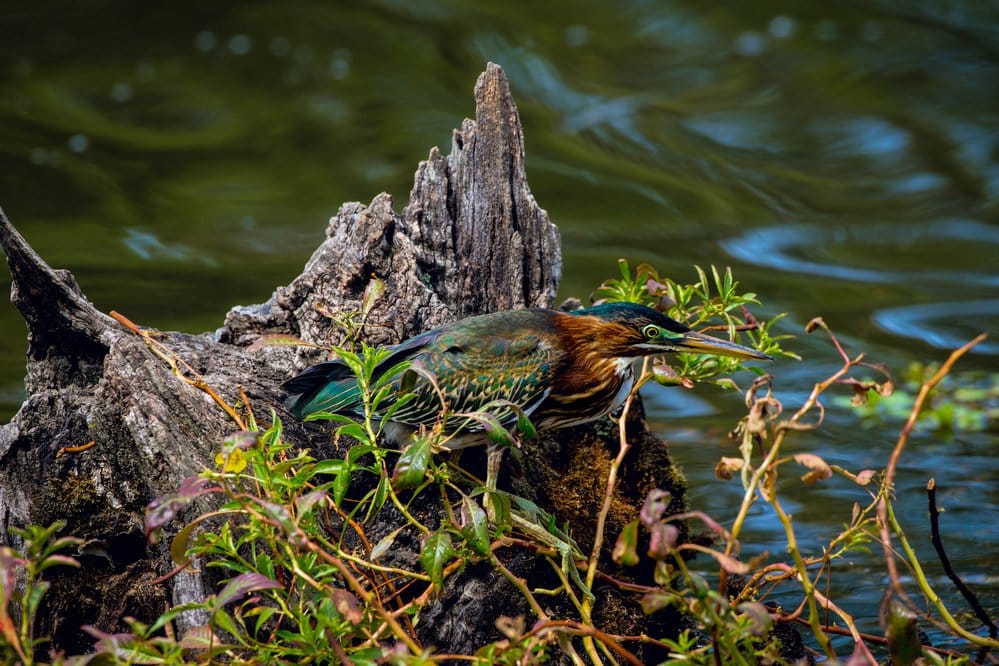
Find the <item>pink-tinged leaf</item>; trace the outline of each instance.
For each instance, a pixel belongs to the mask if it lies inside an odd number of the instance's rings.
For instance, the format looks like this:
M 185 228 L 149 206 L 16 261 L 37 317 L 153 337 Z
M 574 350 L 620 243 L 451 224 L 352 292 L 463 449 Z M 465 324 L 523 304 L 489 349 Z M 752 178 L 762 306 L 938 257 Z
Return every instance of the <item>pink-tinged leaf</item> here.
M 654 559 L 659 560 L 665 559 L 669 554 L 674 549 L 679 538 L 679 529 L 672 524 L 660 522 L 649 528 L 650 536 L 648 555 Z
M 491 414 L 484 412 L 475 412 L 466 415 L 479 423 L 492 443 L 504 446 L 517 446 L 517 439 L 506 429 L 496 417 Z
M 664 590 L 656 590 L 646 593 L 641 599 L 641 604 L 643 612 L 648 615 L 667 607 L 679 600 L 679 596 L 674 593 L 668 592 Z
M 640 511 L 639 517 L 642 524 L 649 529 L 661 520 L 671 500 L 671 494 L 667 491 L 659 489 L 653 489 L 648 494 Z
M 685 518 L 689 517 L 699 519 L 714 534 L 728 538 L 728 531 L 720 524 L 703 511 L 692 511 L 681 515 Z M 671 516 L 670 518 L 674 520 L 679 519 L 678 517 Z
M 812 484 L 817 481 L 827 479 L 832 476 L 832 470 L 829 466 L 823 459 L 816 455 L 807 453 L 800 453 L 793 456 L 795 461 L 811 470 L 800 478 L 807 484 Z
M 723 569 L 729 573 L 736 574 L 744 574 L 750 571 L 749 565 L 723 553 L 697 544 L 685 543 L 677 547 L 677 550 L 693 550 L 704 553 L 714 558 Z
M 296 525 L 288 508 L 284 505 L 256 498 L 255 502 L 265 515 L 273 520 L 283 529 L 290 534 L 296 531 Z
M 294 503 L 296 515 L 301 517 L 311 512 L 314 507 L 326 497 L 326 491 L 321 489 L 312 491 L 295 499 Z
M 180 647 L 187 649 L 201 650 L 219 646 L 221 642 L 217 636 L 212 631 L 210 626 L 205 625 L 201 625 L 190 628 L 181 639 L 179 643 Z
M 736 473 L 741 471 L 744 465 L 744 460 L 740 458 L 728 457 L 722 457 L 717 465 L 715 469 L 716 478 L 723 480 L 731 480 Z
M 347 590 L 336 588 L 331 591 L 331 597 L 338 612 L 350 623 L 356 625 L 362 621 L 363 617 L 361 606 L 356 596 Z
M 764 605 L 758 602 L 743 602 L 736 609 L 750 619 L 750 632 L 755 636 L 759 637 L 766 636 L 769 632 L 772 626 L 773 622 L 769 612 Z
M 53 566 L 70 566 L 76 568 L 80 568 L 81 566 L 79 562 L 72 557 L 58 554 L 54 554 L 45 558 L 38 571 L 43 571 Z
M 228 582 L 216 598 L 214 605 L 216 609 L 220 608 L 255 591 L 270 589 L 281 589 L 280 584 L 259 573 L 245 573 L 237 576 Z
M 155 539 L 150 538 L 154 533 L 174 519 L 178 512 L 189 505 L 201 495 L 218 490 L 217 487 L 209 486 L 209 481 L 203 477 L 195 476 L 184 480 L 176 492 L 158 497 L 151 501 L 146 509 L 145 521 L 146 525 L 145 535 L 155 544 Z
M 232 433 L 222 443 L 222 450 L 228 453 L 232 451 L 239 450 L 246 451 L 253 447 L 258 441 L 258 434 L 252 431 L 243 430 Z
M 0 633 L 8 645 L 13 646 L 25 662 L 27 659 L 22 650 L 17 630 L 11 617 L 8 612 L 8 608 L 5 603 L 0 610 Z
M 855 482 L 861 486 L 867 486 L 876 475 L 877 471 L 876 470 L 866 469 L 858 473 L 855 478 Z
M 612 552 L 612 558 L 615 563 L 625 566 L 636 566 L 639 562 L 639 557 L 637 553 L 637 547 L 639 522 L 637 519 L 629 522 L 619 534 Z

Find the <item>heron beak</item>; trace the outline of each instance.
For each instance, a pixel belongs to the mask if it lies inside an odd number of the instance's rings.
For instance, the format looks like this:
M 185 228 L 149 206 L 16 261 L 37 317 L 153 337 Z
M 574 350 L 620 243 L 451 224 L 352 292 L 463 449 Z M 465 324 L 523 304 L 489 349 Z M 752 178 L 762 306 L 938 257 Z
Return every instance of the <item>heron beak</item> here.
M 742 359 L 773 360 L 775 359 L 771 356 L 755 350 L 729 341 L 716 338 L 693 331 L 688 331 L 678 338 L 671 339 L 669 343 L 675 352 L 694 353 L 702 353 L 729 356 Z

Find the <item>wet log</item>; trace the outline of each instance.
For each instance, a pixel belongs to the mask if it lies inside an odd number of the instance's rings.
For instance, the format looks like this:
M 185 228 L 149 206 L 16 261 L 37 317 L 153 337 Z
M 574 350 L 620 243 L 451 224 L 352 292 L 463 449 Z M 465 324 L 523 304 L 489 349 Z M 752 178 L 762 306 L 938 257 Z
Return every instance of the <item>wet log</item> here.
M 210 466 L 222 440 L 237 428 L 232 418 L 202 390 L 186 382 L 134 332 L 92 306 L 69 272 L 51 269 L 0 212 L 0 238 L 13 278 L 12 300 L 28 324 L 27 399 L 11 422 L 0 429 L 0 542 L 13 543 L 12 527 L 67 520 L 65 533 L 84 538 L 79 571 L 55 574 L 37 630 L 70 654 L 88 651 L 93 641 L 79 629 L 88 623 L 106 631 L 121 631 L 125 615 L 150 622 L 170 604 L 201 598 L 211 586 L 198 573 L 184 572 L 162 583 L 156 580 L 173 568 L 164 544 L 149 545 L 144 537 L 144 512 L 149 500 L 175 490 L 183 480 Z M 388 194 L 380 194 L 370 204 L 346 203 L 330 221 L 324 239 L 299 276 L 261 305 L 233 308 L 215 334 L 161 333 L 157 338 L 206 381 L 230 405 L 238 403 L 241 390 L 259 415 L 273 408 L 286 424 L 286 440 L 328 456 L 338 456 L 323 424 L 296 424 L 283 408 L 280 383 L 308 364 L 322 359 L 322 349 L 253 344 L 264 336 L 283 333 L 324 345 L 341 342 L 345 331 L 331 320 L 330 313 L 357 311 L 366 289 L 377 279 L 386 286 L 360 333 L 372 344 L 392 343 L 457 318 L 497 310 L 552 305 L 561 272 L 559 233 L 527 188 L 522 129 L 505 73 L 491 64 L 475 86 L 476 116 L 456 130 L 448 157 L 435 148 L 419 166 L 408 204 L 398 215 Z M 526 445 L 505 463 L 501 484 L 570 523 L 586 549 L 617 440 L 608 423 L 563 430 Z M 499 615 L 531 614 L 513 586 L 483 563 L 448 578 L 446 591 L 422 615 L 417 639 L 449 653 L 469 653 L 501 636 L 494 625 Z M 642 444 L 627 465 L 608 531 L 610 542 L 650 489 L 666 486 L 680 503 L 683 481 L 673 472 L 664 443 L 647 431 L 638 408 L 632 422 L 633 439 Z M 609 633 L 636 634 L 652 631 L 633 596 L 601 584 L 595 620 Z M 551 582 L 551 570 L 532 552 L 505 553 L 516 575 Z M 393 531 L 400 516 L 387 509 L 369 527 L 373 535 Z M 461 461 L 481 470 L 484 453 L 472 450 Z M 87 451 L 59 455 L 59 451 L 93 441 Z M 431 503 L 420 510 L 441 512 Z

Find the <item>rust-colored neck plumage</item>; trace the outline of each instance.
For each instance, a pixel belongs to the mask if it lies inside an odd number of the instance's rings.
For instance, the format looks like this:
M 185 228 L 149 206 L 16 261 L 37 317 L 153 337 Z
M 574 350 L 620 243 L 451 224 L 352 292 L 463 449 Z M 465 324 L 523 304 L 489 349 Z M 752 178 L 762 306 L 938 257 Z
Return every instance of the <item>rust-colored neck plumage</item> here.
M 624 400 L 634 381 L 629 361 L 637 355 L 629 347 L 635 339 L 635 334 L 627 325 L 590 316 L 566 315 L 558 314 L 553 322 L 560 352 L 549 395 L 534 414 L 535 425 L 543 429 L 562 427 L 593 420 L 612 411 Z

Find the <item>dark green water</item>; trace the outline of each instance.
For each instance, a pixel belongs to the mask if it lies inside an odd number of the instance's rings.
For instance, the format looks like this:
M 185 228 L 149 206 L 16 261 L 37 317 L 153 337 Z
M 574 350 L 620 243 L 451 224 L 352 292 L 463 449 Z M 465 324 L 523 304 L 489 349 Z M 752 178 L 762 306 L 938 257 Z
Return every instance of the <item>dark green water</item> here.
M 749 3 L 635 2 L 620 3 L 380 2 L 354 3 L 37 3 L 0 11 L 0 205 L 51 265 L 71 269 L 97 307 L 121 311 L 144 325 L 195 332 L 214 329 L 231 305 L 260 302 L 296 275 L 341 203 L 389 191 L 404 205 L 416 164 L 434 144 L 448 148 L 451 130 L 474 111 L 471 88 L 488 60 L 505 67 L 525 124 L 531 189 L 562 230 L 565 256 L 563 295 L 585 296 L 614 272 L 617 257 L 649 262 L 678 279 L 691 277 L 693 263 L 726 265 L 768 305 L 762 315 L 788 311 L 782 331 L 800 334 L 806 321 L 821 314 L 853 349 L 900 370 L 910 360 L 936 361 L 979 332 L 999 330 L 999 13 L 991 2 Z M 932 475 L 940 488 L 945 536 L 955 567 L 975 585 L 994 615 L 999 609 L 999 581 L 993 565 L 999 542 L 999 442 L 994 425 L 983 433 L 917 434 L 908 448 L 898 485 L 899 511 L 939 590 L 959 614 L 965 608 L 942 576 L 928 545 L 923 486 Z M 654 420 L 692 481 L 691 503 L 726 521 L 733 516 L 741 493 L 738 483 L 713 480 L 717 456 L 735 454 L 724 433 L 740 412 L 738 395 L 646 389 Z M 829 410 L 827 431 L 793 440 L 791 451 L 811 450 L 850 469 L 883 468 L 900 423 L 866 429 L 843 407 Z M 836 533 L 863 492 L 838 480 L 805 491 L 789 474 L 784 484 L 800 539 L 811 554 Z M 806 360 L 774 365 L 780 398 L 793 407 L 837 365 L 835 352 L 821 337 L 803 336 L 791 344 Z M 842 604 L 873 632 L 883 584 L 878 559 L 857 555 L 832 577 Z M 9 418 L 23 398 L 24 327 L 12 306 L 0 307 L 0 411 Z M 757 507 L 746 551 L 768 549 L 780 558 L 783 539 L 773 515 Z M 992 337 L 960 366 L 999 371 L 999 343 Z

